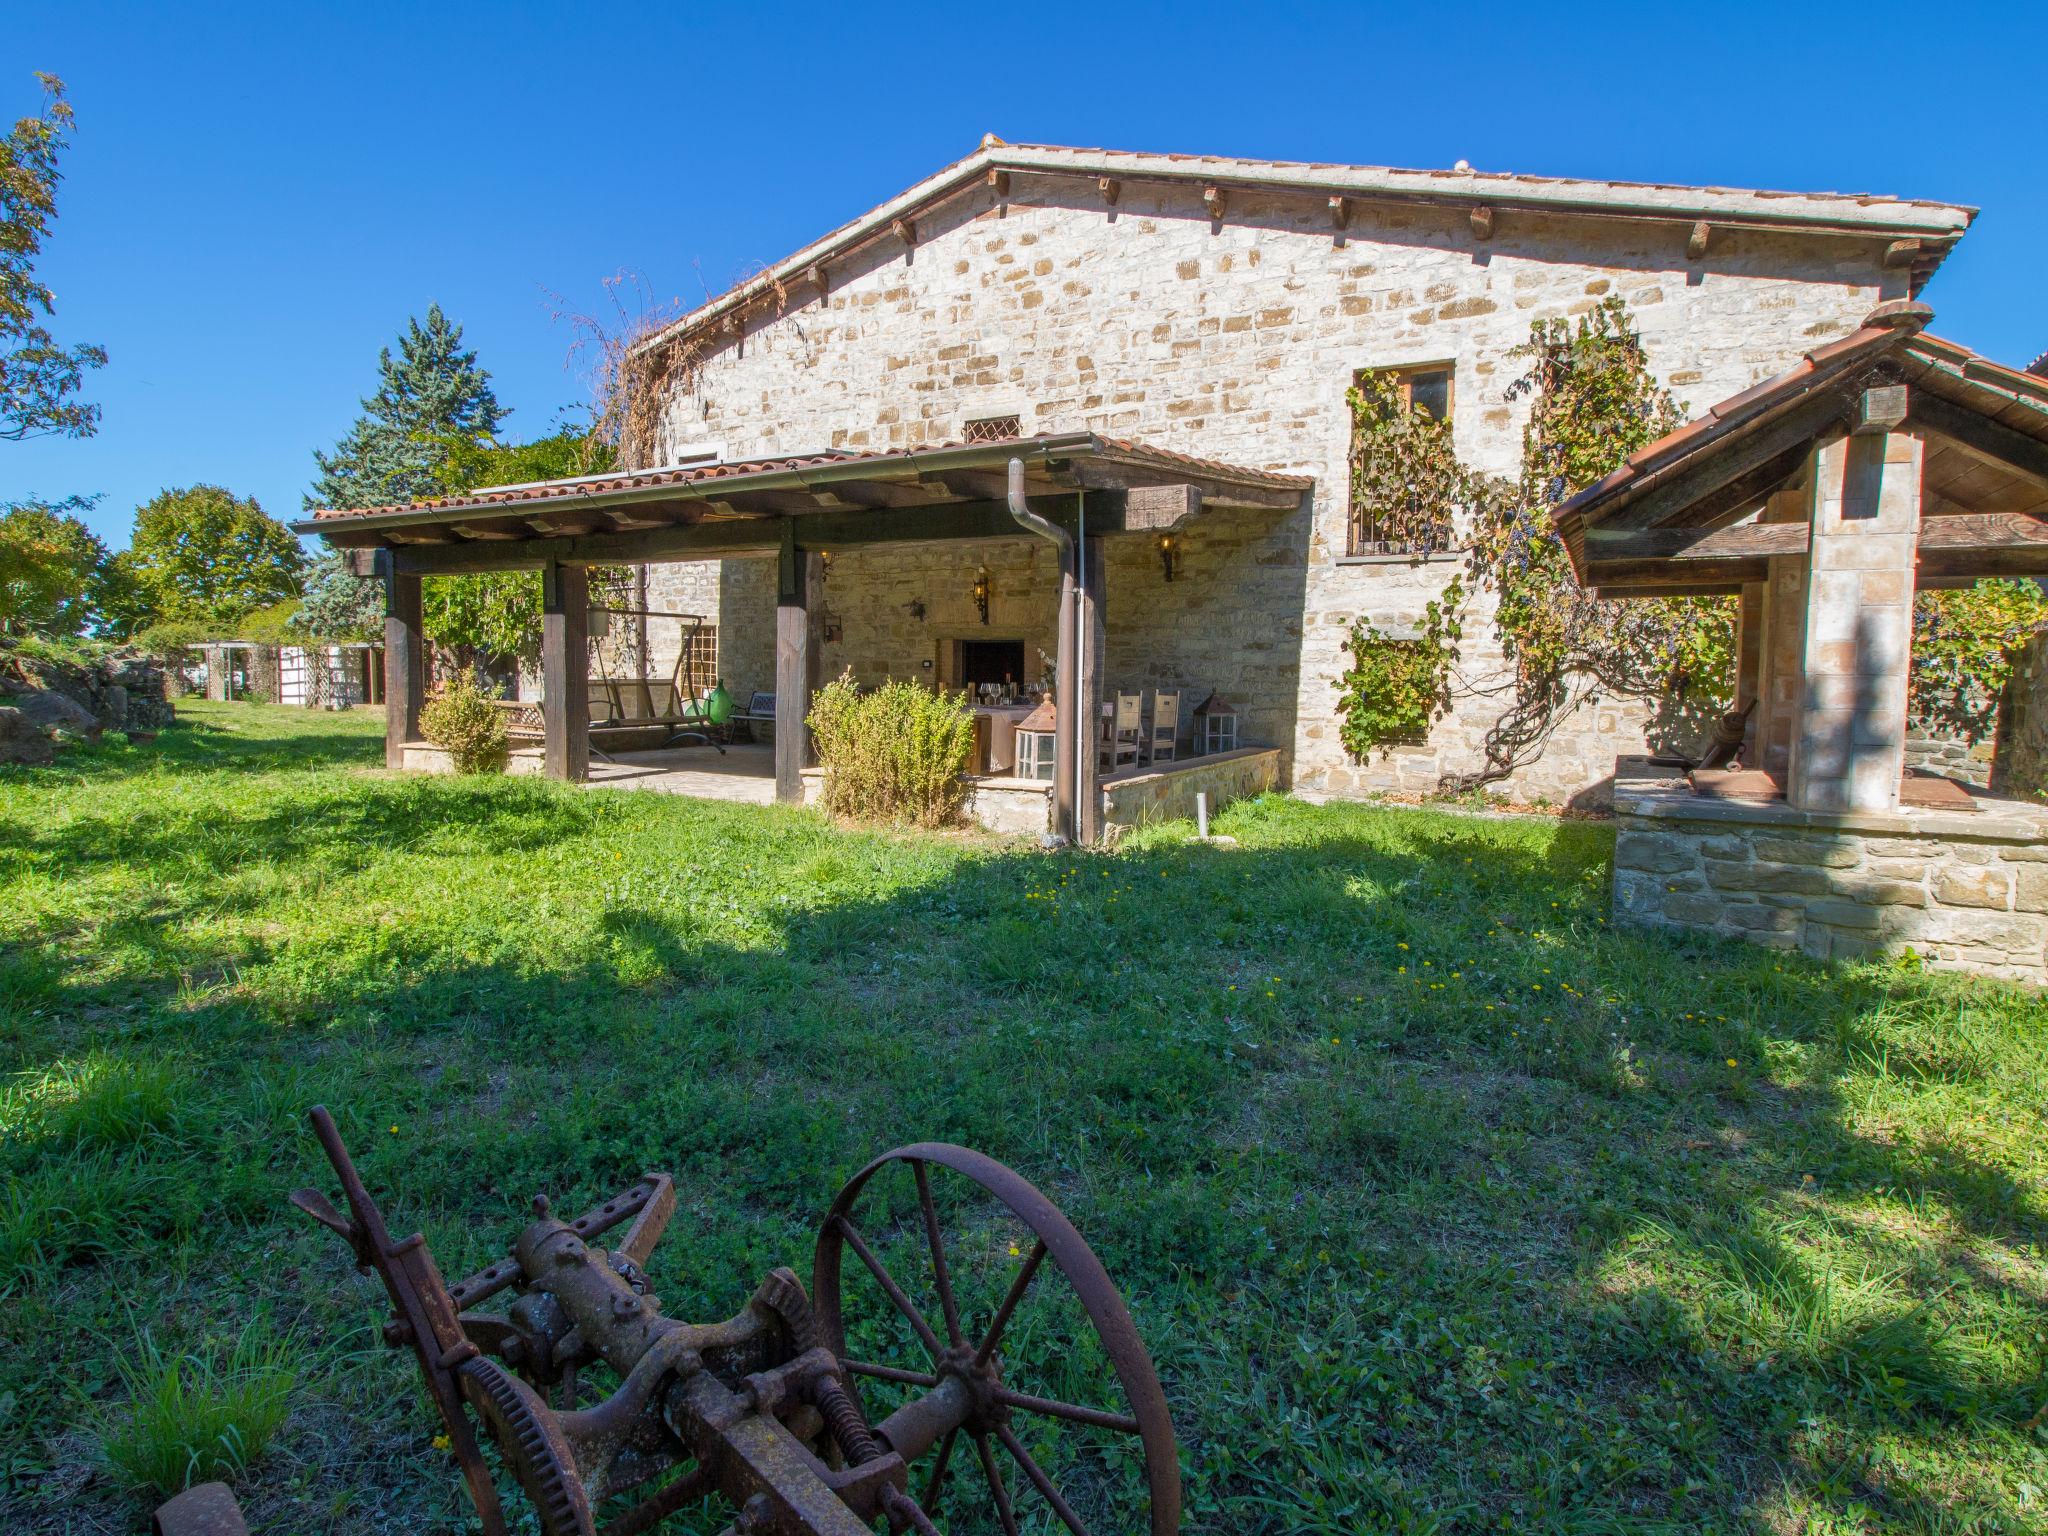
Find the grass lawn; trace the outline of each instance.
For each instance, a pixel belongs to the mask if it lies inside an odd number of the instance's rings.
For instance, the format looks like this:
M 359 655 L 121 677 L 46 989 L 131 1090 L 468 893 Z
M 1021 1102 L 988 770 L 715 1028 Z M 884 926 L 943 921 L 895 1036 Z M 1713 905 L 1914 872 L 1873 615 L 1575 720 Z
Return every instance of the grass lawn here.
M 848 833 L 815 815 L 517 781 L 400 779 L 381 772 L 381 720 L 197 703 L 151 748 L 105 747 L 0 776 L 0 1512 L 8 1531 L 133 1532 L 150 1500 L 122 1484 L 166 1472 L 152 1414 L 277 1425 L 237 1485 L 258 1530 L 457 1532 L 466 1508 L 404 1358 L 376 1344 L 377 1295 L 284 1196 L 328 1177 L 302 1113 L 331 1105 L 399 1233 L 424 1227 L 451 1276 L 496 1255 L 538 1188 L 577 1209 L 655 1166 L 677 1175 L 680 1207 L 653 1273 L 671 1315 L 725 1317 L 777 1263 L 807 1273 L 815 1220 L 845 1177 L 878 1151 L 918 1138 L 963 1141 L 1015 1166 L 1063 1205 L 1123 1288 L 1160 1368 L 1181 1437 L 1191 1532 L 2037 1532 L 2048 1528 L 2048 1376 L 2048 1007 L 2012 988 L 1613 930 L 1606 923 L 1610 832 L 1595 825 L 1263 800 L 1223 815 L 1238 848 L 1188 846 L 1181 828 L 1140 837 L 1113 856 L 1052 856 L 981 838 Z M 1097 1366 L 1050 1323 L 1017 1335 L 1018 1360 L 1068 1382 Z M 878 1229 L 908 1268 L 909 1231 Z

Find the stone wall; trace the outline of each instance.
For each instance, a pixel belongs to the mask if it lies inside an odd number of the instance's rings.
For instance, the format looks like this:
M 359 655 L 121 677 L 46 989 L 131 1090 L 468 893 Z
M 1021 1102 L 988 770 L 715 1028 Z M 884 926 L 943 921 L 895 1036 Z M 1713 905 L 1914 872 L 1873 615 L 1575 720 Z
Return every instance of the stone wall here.
M 2048 631 L 2035 634 L 2018 653 L 2002 704 L 1994 783 L 2002 794 L 2036 801 L 2048 794 Z
M 1280 755 L 1277 750 L 1250 748 L 1114 779 L 1104 785 L 1105 824 L 1114 829 L 1133 828 L 1164 821 L 1196 819 L 1196 794 L 1206 794 L 1211 816 L 1232 801 L 1265 793 L 1278 785 Z
M 1312 795 L 1432 787 L 1443 769 L 1471 767 L 1498 703 L 1499 647 L 1480 613 L 1460 668 L 1473 690 L 1427 745 L 1361 766 L 1348 762 L 1338 742 L 1334 702 L 1351 620 L 1409 624 L 1456 567 L 1346 558 L 1348 387 L 1359 368 L 1450 362 L 1455 368 L 1455 432 L 1460 455 L 1477 469 L 1513 474 L 1528 403 L 1503 397 L 1532 319 L 1583 312 L 1611 292 L 1624 295 L 1641 325 L 1654 366 L 1694 413 L 1789 365 L 1801 350 L 1852 329 L 1879 299 L 1903 295 L 1905 275 L 1882 270 L 1879 243 L 1718 229 L 1708 258 L 1688 265 L 1683 227 L 1508 213 L 1481 244 L 1462 210 L 1359 208 L 1347 233 L 1332 230 L 1319 204 L 1233 192 L 1228 219 L 1210 221 L 1194 188 L 1127 186 L 1118 206 L 1106 209 L 1092 182 L 1033 179 L 1006 201 L 975 193 L 920 218 L 914 248 L 887 241 L 831 269 L 829 293 L 794 292 L 789 310 L 736 338 L 712 337 L 667 406 L 662 451 L 715 439 L 731 458 L 819 449 L 902 450 L 959 439 L 967 419 L 1016 412 L 1026 433 L 1085 429 L 1244 465 L 1310 473 L 1318 483 L 1312 511 L 1229 522 L 1229 571 L 1201 584 L 1191 529 L 1188 583 L 1128 585 L 1154 557 L 1144 545 L 1113 555 L 1108 626 L 1127 624 L 1124 664 L 1135 681 L 1150 667 L 1187 687 L 1222 686 L 1288 754 L 1291 783 Z M 1503 791 L 1561 799 L 1599 788 L 1619 751 L 1641 750 L 1655 725 L 1643 705 L 1600 699 L 1565 723 L 1550 752 Z M 1158 662 L 1144 624 L 1169 612 L 1201 634 Z M 851 626 L 853 599 L 836 574 L 827 600 Z
M 2048 972 L 2048 808 L 1985 798 L 1975 812 L 1818 813 L 1796 811 L 1784 805 L 1706 801 L 1692 794 L 1683 781 L 1627 764 L 1616 790 L 1617 836 L 1613 882 L 1616 919 L 1652 926 L 1720 933 L 1825 959 L 1858 959 L 1913 949 L 1927 964 L 2042 984 Z

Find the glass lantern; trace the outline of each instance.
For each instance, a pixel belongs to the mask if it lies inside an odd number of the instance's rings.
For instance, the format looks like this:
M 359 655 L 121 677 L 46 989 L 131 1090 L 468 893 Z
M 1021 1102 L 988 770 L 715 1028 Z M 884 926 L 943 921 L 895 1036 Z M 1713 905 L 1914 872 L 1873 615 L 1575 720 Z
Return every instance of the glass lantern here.
M 1015 732 L 1015 773 L 1018 778 L 1051 782 L 1055 775 L 1056 751 L 1056 713 L 1049 698 L 1018 723 Z
M 1239 743 L 1237 714 L 1233 706 L 1213 691 L 1194 711 L 1194 732 L 1203 756 L 1237 750 Z

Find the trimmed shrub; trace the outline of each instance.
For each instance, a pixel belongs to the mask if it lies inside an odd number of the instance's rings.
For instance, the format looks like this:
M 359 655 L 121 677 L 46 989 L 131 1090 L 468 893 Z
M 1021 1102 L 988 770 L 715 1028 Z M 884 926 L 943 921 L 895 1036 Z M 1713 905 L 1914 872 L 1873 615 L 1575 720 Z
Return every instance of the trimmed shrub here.
M 478 688 L 472 676 L 465 671 L 453 678 L 438 696 L 428 703 L 421 713 L 421 730 L 427 741 L 447 751 L 459 773 L 500 773 L 510 757 L 504 713 Z
M 974 741 L 973 717 L 964 694 L 936 693 L 912 682 L 890 682 L 871 692 L 860 692 L 849 671 L 815 695 L 809 721 L 825 773 L 824 804 L 833 813 L 855 819 L 937 826 L 956 820 L 966 797 L 965 771 Z

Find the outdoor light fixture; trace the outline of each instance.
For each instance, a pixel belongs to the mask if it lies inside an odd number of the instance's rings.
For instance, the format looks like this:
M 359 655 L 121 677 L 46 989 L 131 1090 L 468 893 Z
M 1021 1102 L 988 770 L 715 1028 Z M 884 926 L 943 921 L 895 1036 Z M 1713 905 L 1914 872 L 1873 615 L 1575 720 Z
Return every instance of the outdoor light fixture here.
M 981 624 L 986 625 L 990 623 L 989 610 L 991 591 L 991 580 L 987 567 L 983 566 L 977 569 L 971 590 L 971 594 L 977 608 Z
M 834 558 L 829 550 L 819 551 L 819 578 L 821 583 L 829 582 Z
M 1162 564 L 1164 579 L 1169 582 L 1174 580 L 1180 565 L 1180 548 L 1173 534 L 1165 531 L 1158 535 L 1157 546 Z

